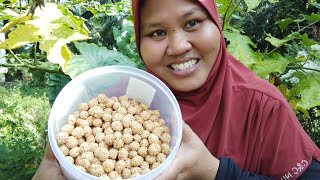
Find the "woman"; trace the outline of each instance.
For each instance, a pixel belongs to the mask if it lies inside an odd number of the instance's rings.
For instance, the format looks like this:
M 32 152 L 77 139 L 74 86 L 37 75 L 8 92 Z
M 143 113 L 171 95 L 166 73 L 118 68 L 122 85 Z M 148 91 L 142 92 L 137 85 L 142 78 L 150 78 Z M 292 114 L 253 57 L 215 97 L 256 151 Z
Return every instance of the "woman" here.
M 298 179 L 320 179 L 320 153 L 319 149 L 302 129 L 295 115 L 283 96 L 277 89 L 257 76 L 227 53 L 224 40 L 222 35 L 219 17 L 213 1 L 209 0 L 194 1 L 190 0 L 133 0 L 133 11 L 137 44 L 139 53 L 149 72 L 155 75 L 168 85 L 175 95 L 179 103 L 185 121 L 182 144 L 177 155 L 168 169 L 156 179 Z M 58 165 L 51 153 L 46 153 L 44 161 L 33 179 L 45 178 L 48 173 L 46 168 L 59 170 L 51 174 L 60 173 Z M 51 163 L 55 161 L 55 167 Z

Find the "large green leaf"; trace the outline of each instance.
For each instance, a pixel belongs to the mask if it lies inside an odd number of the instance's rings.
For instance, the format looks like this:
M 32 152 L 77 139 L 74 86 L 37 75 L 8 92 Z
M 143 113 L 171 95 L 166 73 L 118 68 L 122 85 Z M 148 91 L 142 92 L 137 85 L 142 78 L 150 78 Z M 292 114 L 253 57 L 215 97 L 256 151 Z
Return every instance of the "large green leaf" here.
M 244 1 L 246 4 L 248 8 L 247 10 L 248 12 L 254 9 L 260 4 L 261 0 L 244 0 Z
M 68 74 L 72 79 L 76 77 L 78 75 L 88 70 L 93 69 L 99 67 L 111 65 L 124 65 L 133 67 L 137 66 L 125 56 L 121 53 L 115 50 L 110 50 L 104 47 L 100 47 L 94 44 L 82 43 L 75 43 L 76 47 L 80 51 L 81 55 L 72 55 L 72 56 L 71 60 L 67 63 L 66 74 Z
M 308 74 L 297 71 L 294 75 L 295 77 L 299 78 L 299 82 L 292 88 L 288 96 L 290 98 L 292 98 L 300 94 L 300 98 L 297 104 L 297 106 L 301 107 L 305 109 L 310 109 L 311 107 L 320 106 L 320 95 L 319 91 L 320 87 L 320 73 L 318 72 L 306 73 Z
M 68 76 L 63 74 L 59 74 L 51 73 L 49 75 L 48 92 L 48 98 L 51 106 L 52 106 L 56 98 L 60 92 L 67 83 L 71 81 L 71 78 Z
M 262 78 L 266 78 L 270 73 L 275 72 L 283 73 L 290 62 L 288 59 L 284 58 L 281 54 L 277 53 L 272 53 L 264 57 L 264 61 L 263 61 L 262 65 L 254 65 L 254 67 L 253 69 L 256 74 Z
M 70 59 L 65 59 L 69 57 L 70 51 L 66 48 L 66 44 L 72 41 L 80 40 L 84 40 L 89 38 L 87 33 L 81 25 L 85 21 L 81 19 L 71 18 L 66 16 L 58 9 L 56 4 L 50 3 L 46 3 L 46 6 L 41 9 L 40 8 L 36 9 L 33 20 L 25 21 L 24 25 L 19 26 L 9 34 L 9 38 L 0 44 L 0 48 L 10 49 L 14 49 L 30 43 L 37 42 L 40 44 L 39 48 L 47 53 L 47 59 L 51 62 L 60 65 L 64 70 L 66 62 Z
M 250 68 L 251 68 L 253 64 L 259 64 L 261 63 L 261 59 L 260 55 L 251 49 L 251 46 L 255 48 L 256 46 L 251 40 L 249 37 L 242 35 L 238 33 L 233 32 L 229 32 L 225 31 L 224 34 L 224 35 L 230 42 L 230 43 L 227 48 L 229 52 L 241 62 L 243 63 Z
M 320 3 L 313 2 L 309 4 L 311 4 L 311 5 L 319 9 L 320 9 Z
M 282 32 L 283 31 L 284 31 L 288 25 L 292 24 L 290 23 L 295 23 L 294 19 L 290 18 L 285 18 L 287 19 L 282 19 L 276 23 L 279 25 L 279 26 Z

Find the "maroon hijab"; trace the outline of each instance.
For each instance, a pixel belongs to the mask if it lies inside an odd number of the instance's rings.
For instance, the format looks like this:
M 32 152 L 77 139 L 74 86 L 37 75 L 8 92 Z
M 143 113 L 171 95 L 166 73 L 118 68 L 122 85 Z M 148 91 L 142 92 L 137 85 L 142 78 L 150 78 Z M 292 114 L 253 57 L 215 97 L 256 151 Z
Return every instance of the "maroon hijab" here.
M 320 161 L 320 150 L 312 141 L 302 128 L 288 103 L 281 93 L 273 86 L 267 82 L 259 78 L 227 52 L 223 36 L 221 30 L 220 19 L 213 0 L 197 0 L 202 7 L 207 10 L 213 21 L 218 27 L 221 33 L 221 46 L 219 54 L 206 82 L 201 88 L 190 92 L 178 92 L 171 88 L 179 103 L 184 120 L 200 138 L 209 150 L 215 157 L 219 158 L 223 156 L 231 158 L 243 169 L 254 173 L 273 176 L 279 179 L 286 177 L 296 178 L 303 173 L 310 164 L 313 158 Z M 137 47 L 140 48 L 139 13 L 139 0 L 132 0 L 132 6 Z

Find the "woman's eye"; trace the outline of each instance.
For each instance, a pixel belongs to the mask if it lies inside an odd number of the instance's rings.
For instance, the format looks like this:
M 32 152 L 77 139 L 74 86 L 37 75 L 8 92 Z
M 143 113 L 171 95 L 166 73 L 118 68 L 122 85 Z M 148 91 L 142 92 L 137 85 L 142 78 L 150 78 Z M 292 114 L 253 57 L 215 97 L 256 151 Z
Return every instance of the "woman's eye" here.
M 165 35 L 165 32 L 161 30 L 157 30 L 152 33 L 151 34 L 152 37 L 157 37 L 155 38 L 160 37 Z
M 197 20 L 190 20 L 192 21 L 188 21 L 186 25 L 186 28 L 191 28 L 196 26 L 201 22 Z

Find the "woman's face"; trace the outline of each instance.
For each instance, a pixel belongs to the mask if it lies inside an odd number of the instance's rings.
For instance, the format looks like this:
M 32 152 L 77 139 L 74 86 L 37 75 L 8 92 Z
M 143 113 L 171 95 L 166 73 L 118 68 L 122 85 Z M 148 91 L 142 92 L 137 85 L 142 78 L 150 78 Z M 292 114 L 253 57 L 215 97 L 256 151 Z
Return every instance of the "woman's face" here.
M 194 90 L 201 87 L 206 80 L 214 64 L 220 48 L 220 32 L 207 13 L 201 6 L 194 1 L 190 0 L 146 0 L 141 12 L 141 18 L 140 30 L 141 28 L 140 51 L 143 59 L 147 67 L 154 73 L 165 81 L 176 90 L 184 92 Z

